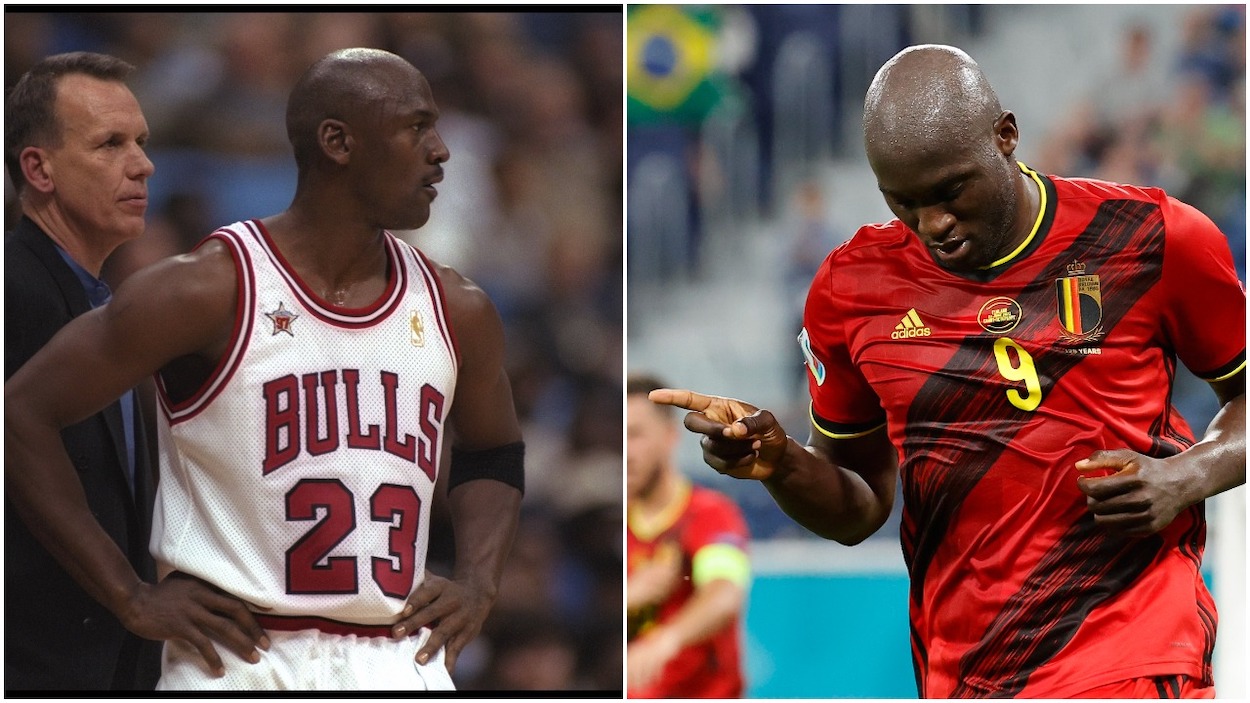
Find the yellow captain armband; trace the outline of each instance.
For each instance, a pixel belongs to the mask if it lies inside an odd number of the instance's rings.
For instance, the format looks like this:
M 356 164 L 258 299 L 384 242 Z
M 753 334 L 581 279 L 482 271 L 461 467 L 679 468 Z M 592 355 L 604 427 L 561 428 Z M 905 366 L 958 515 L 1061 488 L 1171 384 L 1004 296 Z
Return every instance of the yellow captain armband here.
M 712 544 L 699 549 L 694 555 L 692 561 L 692 584 L 697 588 L 717 579 L 724 579 L 744 588 L 749 584 L 751 576 L 748 556 L 741 548 L 727 544 Z

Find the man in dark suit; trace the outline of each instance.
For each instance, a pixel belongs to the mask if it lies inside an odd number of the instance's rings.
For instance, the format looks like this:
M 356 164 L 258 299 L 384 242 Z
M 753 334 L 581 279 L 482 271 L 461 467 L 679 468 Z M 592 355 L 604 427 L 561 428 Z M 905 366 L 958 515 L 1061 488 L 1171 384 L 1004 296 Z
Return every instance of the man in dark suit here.
M 110 289 L 98 279 L 103 262 L 117 246 L 142 234 L 147 203 L 147 179 L 155 169 L 143 151 L 149 131 L 137 101 L 123 82 L 133 67 L 110 56 L 78 52 L 48 57 L 20 79 L 5 103 L 5 163 L 20 200 L 22 217 L 4 244 L 5 370 L 6 380 L 72 319 L 108 302 Z M 5 497 L 5 689 L 153 689 L 159 674 L 160 645 L 132 635 L 97 599 L 83 590 L 38 539 L 41 526 L 26 517 Z M 136 392 L 131 391 L 103 411 L 65 429 L 62 433 L 92 512 L 129 559 L 136 572 L 153 581 L 154 569 L 148 546 L 155 476 Z

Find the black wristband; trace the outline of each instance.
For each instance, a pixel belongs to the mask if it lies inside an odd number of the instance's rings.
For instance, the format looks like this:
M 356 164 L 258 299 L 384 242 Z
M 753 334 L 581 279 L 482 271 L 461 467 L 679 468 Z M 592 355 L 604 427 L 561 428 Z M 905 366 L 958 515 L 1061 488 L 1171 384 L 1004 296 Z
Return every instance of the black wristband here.
M 470 451 L 453 448 L 448 487 L 448 491 L 465 482 L 480 479 L 496 480 L 516 488 L 524 494 L 524 441 L 512 443 L 484 450 Z

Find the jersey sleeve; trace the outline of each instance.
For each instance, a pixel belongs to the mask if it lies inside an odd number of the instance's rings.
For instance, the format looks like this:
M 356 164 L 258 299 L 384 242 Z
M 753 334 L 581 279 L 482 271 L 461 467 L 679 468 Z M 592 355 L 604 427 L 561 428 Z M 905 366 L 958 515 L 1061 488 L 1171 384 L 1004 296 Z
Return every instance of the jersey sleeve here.
M 811 402 L 812 424 L 825 435 L 836 439 L 849 439 L 879 428 L 886 420 L 879 399 L 852 361 L 845 329 L 844 295 L 839 295 L 837 279 L 834 274 L 839 248 L 828 257 L 814 278 L 805 305 L 802 330 L 798 339 L 808 370 L 807 379 Z
M 1169 196 L 1163 207 L 1166 234 L 1162 284 L 1166 298 L 1162 312 L 1163 331 L 1183 364 L 1197 376 L 1208 381 L 1223 380 L 1245 367 L 1246 301 L 1244 288 L 1237 276 L 1226 236 L 1202 212 Z
M 744 587 L 749 580 L 749 564 L 746 553 L 749 534 L 745 520 L 737 506 L 727 497 L 709 490 L 696 488 L 691 500 L 691 514 L 685 525 L 681 538 L 683 549 L 691 558 L 691 577 L 696 587 L 720 577 Z

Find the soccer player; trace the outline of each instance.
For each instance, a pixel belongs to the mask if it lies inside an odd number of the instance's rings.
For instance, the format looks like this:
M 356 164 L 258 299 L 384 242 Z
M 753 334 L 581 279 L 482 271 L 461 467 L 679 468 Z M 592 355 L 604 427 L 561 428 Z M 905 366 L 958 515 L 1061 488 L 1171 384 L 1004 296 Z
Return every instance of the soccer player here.
M 1205 540 L 1204 499 L 1245 482 L 1245 301 L 1224 236 L 1203 214 L 1155 189 L 1039 174 L 1014 159 L 1019 130 L 973 59 L 957 48 L 927 45 L 904 49 L 881 68 L 867 92 L 863 122 L 867 154 L 884 198 L 897 220 L 865 227 L 832 252 L 812 282 L 799 339 L 808 363 L 812 429 L 806 447 L 789 438 L 770 412 L 733 399 L 663 388 L 650 398 L 689 409 L 685 427 L 701 435 L 706 463 L 724 474 L 760 480 L 791 518 L 823 537 L 854 545 L 881 527 L 890 511 L 901 472 L 904 509 L 901 540 L 910 576 L 911 647 L 920 695 L 927 697 L 1211 697 L 1216 611 L 1199 571 Z M 1223 407 L 1199 440 L 1169 403 L 1176 359 L 1210 383 Z
M 720 493 L 693 485 L 672 463 L 679 430 L 671 409 L 648 402 L 646 394 L 664 385 L 650 376 L 634 375 L 627 380 L 627 604 L 629 624 L 627 658 L 629 698 L 732 698 L 741 697 L 744 687 L 740 655 L 740 623 L 751 570 L 745 549 L 749 533 L 737 506 Z
M 294 201 L 285 212 L 220 228 L 192 252 L 137 272 L 120 287 L 112 303 L 70 324 L 5 385 L 7 494 L 40 526 L 38 536 L 83 586 L 137 635 L 166 641 L 160 689 L 449 689 L 458 653 L 479 631 L 497 593 L 502 567 L 516 527 L 523 482 L 523 445 L 503 360 L 503 323 L 484 292 L 452 269 L 434 263 L 387 231 L 425 225 L 449 154 L 436 128 L 439 112 L 424 76 L 394 53 L 350 48 L 318 60 L 295 85 L 288 101 L 287 127 L 299 173 Z M 161 402 L 161 474 L 151 543 L 162 580 L 154 584 L 139 578 L 91 514 L 57 431 L 104 406 L 137 381 L 156 372 Z M 455 533 L 455 573 L 447 579 L 424 570 L 432 496 L 445 443 L 452 446 L 449 499 Z

